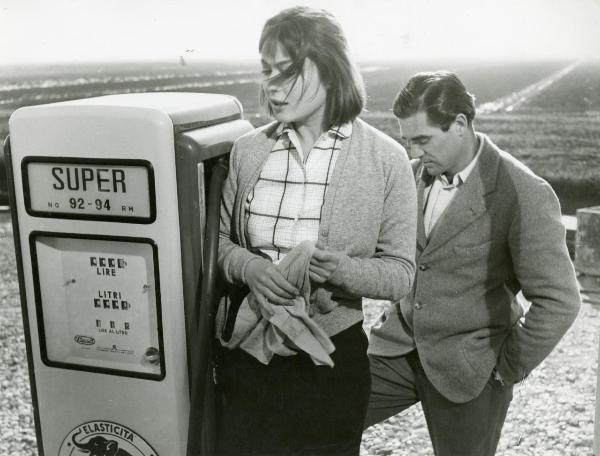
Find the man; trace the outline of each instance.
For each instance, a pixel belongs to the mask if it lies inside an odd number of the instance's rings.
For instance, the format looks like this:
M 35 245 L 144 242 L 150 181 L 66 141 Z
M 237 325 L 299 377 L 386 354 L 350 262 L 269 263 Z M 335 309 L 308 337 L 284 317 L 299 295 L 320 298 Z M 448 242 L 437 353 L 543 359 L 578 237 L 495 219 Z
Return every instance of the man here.
M 483 456 L 494 455 L 512 395 L 513 384 L 522 380 L 548 355 L 573 322 L 579 310 L 580 300 L 575 274 L 566 247 L 559 203 L 550 186 L 521 163 L 494 145 L 488 137 L 474 130 L 474 98 L 454 74 L 445 72 L 415 74 L 394 101 L 394 111 L 413 158 L 419 204 L 417 259 L 418 268 L 412 293 L 390 309 L 372 329 L 370 351 L 372 389 L 367 420 L 367 427 L 400 412 L 420 401 L 426 418 L 435 454 L 439 456 Z M 531 304 L 526 314 L 515 297 L 519 289 Z

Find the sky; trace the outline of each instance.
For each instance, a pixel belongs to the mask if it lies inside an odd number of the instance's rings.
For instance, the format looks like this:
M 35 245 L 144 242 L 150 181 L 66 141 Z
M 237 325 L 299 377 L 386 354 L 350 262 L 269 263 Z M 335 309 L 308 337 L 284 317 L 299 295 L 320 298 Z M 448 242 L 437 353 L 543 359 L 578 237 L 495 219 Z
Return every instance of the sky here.
M 323 0 L 317 1 L 255 0 L 0 0 L 0 65 L 30 63 L 119 61 L 138 62 L 154 60 L 178 61 L 181 55 L 187 60 L 258 60 L 257 44 L 263 24 L 268 18 L 282 9 L 300 4 L 324 8 L 336 15 L 345 30 L 352 53 L 357 61 L 433 59 L 493 60 L 498 59 L 574 59 L 598 57 L 600 48 L 600 0 Z

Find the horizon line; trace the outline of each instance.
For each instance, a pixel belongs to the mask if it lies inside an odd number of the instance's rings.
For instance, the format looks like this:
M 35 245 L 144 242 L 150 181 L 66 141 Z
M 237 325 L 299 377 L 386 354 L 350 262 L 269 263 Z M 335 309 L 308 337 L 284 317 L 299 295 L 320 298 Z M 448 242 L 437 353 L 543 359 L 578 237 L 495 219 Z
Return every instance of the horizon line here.
M 251 65 L 260 66 L 259 60 L 250 58 L 206 59 L 184 59 L 186 65 L 182 65 L 179 58 L 173 59 L 133 60 L 92 60 L 84 61 L 60 60 L 37 62 L 31 61 L 0 63 L 0 68 L 23 67 L 34 66 L 38 67 L 58 65 L 65 66 L 120 65 L 126 65 L 130 64 L 139 65 L 166 64 L 178 66 L 192 66 L 206 64 Z M 584 57 L 555 56 L 551 57 L 495 57 L 491 56 L 483 57 L 444 57 L 413 57 L 390 59 L 358 59 L 354 62 L 360 66 L 378 64 L 391 64 L 444 62 L 467 63 L 521 62 L 525 63 L 546 62 L 592 62 L 600 59 L 594 56 Z

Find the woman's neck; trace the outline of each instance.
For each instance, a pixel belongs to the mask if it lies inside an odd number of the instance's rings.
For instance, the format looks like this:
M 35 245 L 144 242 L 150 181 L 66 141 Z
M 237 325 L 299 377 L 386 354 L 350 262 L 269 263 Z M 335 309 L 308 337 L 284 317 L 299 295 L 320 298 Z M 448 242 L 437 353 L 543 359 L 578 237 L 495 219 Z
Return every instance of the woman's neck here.
M 294 128 L 301 144 L 305 155 L 311 150 L 315 143 L 324 131 L 322 115 L 320 118 L 312 119 L 307 122 L 294 122 Z

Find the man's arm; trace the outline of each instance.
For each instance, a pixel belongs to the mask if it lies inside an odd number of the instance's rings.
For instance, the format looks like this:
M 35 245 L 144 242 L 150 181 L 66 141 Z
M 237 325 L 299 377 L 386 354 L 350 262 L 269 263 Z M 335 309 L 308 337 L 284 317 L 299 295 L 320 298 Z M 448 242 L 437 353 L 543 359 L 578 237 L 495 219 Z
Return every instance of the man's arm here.
M 551 188 L 546 182 L 532 177 L 518 191 L 519 203 L 509 231 L 509 244 L 515 276 L 521 285 L 523 296 L 532 303 L 523 323 L 519 322 L 513 327 L 502 348 L 499 358 L 497 369 L 503 380 L 509 383 L 518 382 L 530 373 L 553 349 L 574 321 L 580 308 L 580 297 L 575 272 L 566 247 L 565 238 L 565 229 L 561 221 L 560 205 L 556 196 Z

